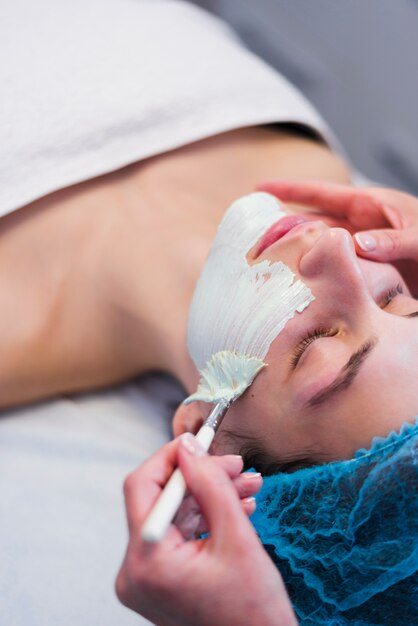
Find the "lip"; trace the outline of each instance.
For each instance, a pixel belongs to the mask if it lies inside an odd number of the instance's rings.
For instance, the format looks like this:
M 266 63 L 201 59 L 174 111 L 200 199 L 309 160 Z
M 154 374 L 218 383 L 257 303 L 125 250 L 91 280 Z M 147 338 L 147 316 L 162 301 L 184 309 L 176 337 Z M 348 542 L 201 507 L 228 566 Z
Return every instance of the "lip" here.
M 255 254 L 256 258 L 264 252 L 265 250 L 288 234 L 293 228 L 302 224 L 312 221 L 318 218 L 309 217 L 305 215 L 297 214 L 284 216 L 277 222 L 271 226 L 259 241 Z

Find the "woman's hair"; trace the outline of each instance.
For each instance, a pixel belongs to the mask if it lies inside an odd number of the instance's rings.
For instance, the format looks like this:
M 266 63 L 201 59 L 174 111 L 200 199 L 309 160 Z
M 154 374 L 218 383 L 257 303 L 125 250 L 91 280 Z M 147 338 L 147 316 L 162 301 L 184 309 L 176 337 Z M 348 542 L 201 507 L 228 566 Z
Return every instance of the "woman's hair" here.
M 220 437 L 224 443 L 228 443 L 234 447 L 242 457 L 244 462 L 244 470 L 254 469 L 266 476 L 282 472 L 287 473 L 291 473 L 300 469 L 322 464 L 330 460 L 324 455 L 320 455 L 315 451 L 307 449 L 300 450 L 298 454 L 278 459 L 273 457 L 264 450 L 262 444 L 255 438 L 237 434 L 236 433 L 225 429 L 221 431 Z

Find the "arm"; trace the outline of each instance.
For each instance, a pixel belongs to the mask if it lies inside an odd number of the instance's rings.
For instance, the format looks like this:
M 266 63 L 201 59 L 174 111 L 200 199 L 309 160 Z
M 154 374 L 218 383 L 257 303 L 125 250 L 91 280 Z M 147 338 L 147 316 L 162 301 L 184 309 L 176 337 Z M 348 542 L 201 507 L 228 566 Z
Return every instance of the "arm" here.
M 116 581 L 117 595 L 124 604 L 160 626 L 179 626 L 186 623 L 195 626 L 212 626 L 217 623 L 232 626 L 296 626 L 296 620 L 280 575 L 263 549 L 241 506 L 237 493 L 224 469 L 215 458 L 202 454 L 193 437 L 187 434 L 167 445 L 128 478 L 125 484 L 125 496 L 130 538 L 126 555 Z M 145 544 L 140 537 L 141 524 L 178 461 L 189 489 L 198 503 L 211 535 L 207 539 L 186 541 L 176 527 L 172 525 L 165 539 L 159 544 Z

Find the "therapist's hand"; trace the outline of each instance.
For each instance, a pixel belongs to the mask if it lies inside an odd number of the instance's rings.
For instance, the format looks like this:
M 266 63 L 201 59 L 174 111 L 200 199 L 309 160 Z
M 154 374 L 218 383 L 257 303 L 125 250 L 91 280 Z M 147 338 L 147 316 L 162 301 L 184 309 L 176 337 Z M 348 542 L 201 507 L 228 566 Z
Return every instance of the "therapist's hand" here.
M 220 463 L 202 451 L 192 435 L 186 434 L 164 447 L 128 477 L 125 483 L 125 497 L 130 537 L 126 555 L 116 580 L 116 592 L 121 602 L 159 626 L 211 626 L 215 624 L 229 626 L 293 626 L 297 623 L 280 575 L 261 545 L 243 509 L 237 489 Z M 211 536 L 202 540 L 186 540 L 176 526 L 172 525 L 164 540 L 158 544 L 143 543 L 140 532 L 142 525 L 176 464 L 181 468 L 189 490 L 199 505 Z
M 347 220 L 355 234 L 354 239 L 358 255 L 376 261 L 395 262 L 413 294 L 418 297 L 418 198 L 396 190 L 378 187 L 358 188 L 333 183 L 323 182 L 274 181 L 261 184 L 258 189 L 271 193 L 284 202 L 298 203 Z

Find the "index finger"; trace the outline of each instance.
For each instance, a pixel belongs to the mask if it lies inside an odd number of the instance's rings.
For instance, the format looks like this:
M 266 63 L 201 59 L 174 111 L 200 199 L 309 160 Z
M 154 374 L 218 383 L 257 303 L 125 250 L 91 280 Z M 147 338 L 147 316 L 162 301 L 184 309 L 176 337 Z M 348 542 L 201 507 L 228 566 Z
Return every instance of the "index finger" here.
M 267 192 L 277 196 L 281 201 L 300 203 L 339 216 L 346 216 L 356 229 L 363 230 L 370 228 L 385 228 L 391 225 L 385 214 L 385 206 L 381 200 L 365 189 L 360 189 L 337 183 L 317 181 L 272 181 L 263 183 L 257 186 L 258 190 Z
M 190 492 L 196 500 L 206 521 L 211 535 L 209 541 L 212 548 L 223 553 L 230 548 L 234 550 L 243 537 L 247 543 L 255 533 L 243 510 L 238 494 L 227 474 L 220 464 L 215 462 L 213 457 L 196 455 L 196 449 L 193 438 L 183 438 L 178 451 L 179 465 Z M 241 545 L 246 545 L 244 540 Z
M 129 533 L 136 532 L 158 498 L 163 488 L 173 472 L 177 464 L 177 456 L 178 440 L 175 439 L 162 447 L 138 468 L 129 474 L 124 482 L 124 493 Z

